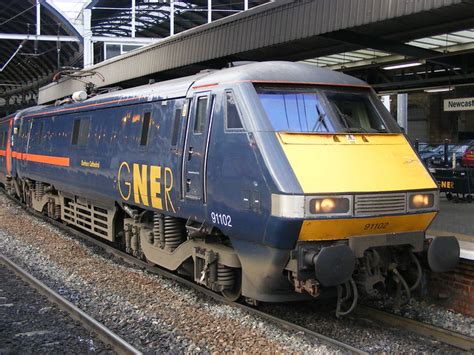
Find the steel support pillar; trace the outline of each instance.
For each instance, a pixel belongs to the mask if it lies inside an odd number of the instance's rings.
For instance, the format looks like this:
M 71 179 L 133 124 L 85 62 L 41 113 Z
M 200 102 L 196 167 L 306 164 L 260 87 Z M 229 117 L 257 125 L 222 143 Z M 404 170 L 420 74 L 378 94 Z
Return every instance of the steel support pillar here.
M 404 93 L 402 94 L 397 94 L 397 121 L 400 127 L 404 129 L 406 134 L 408 131 L 408 117 L 407 113 L 408 105 L 408 94 Z
M 383 104 L 389 112 L 391 111 L 390 106 L 390 95 L 383 95 L 381 98 L 381 100 Z
M 208 7 L 207 11 L 208 15 L 208 23 L 211 23 L 212 21 L 212 0 L 208 0 Z
M 36 34 L 38 37 L 41 33 L 41 11 L 40 0 L 36 0 Z
M 170 36 L 174 35 L 174 4 L 174 0 L 171 0 L 170 3 Z
M 84 39 L 84 57 L 83 55 L 84 69 L 92 65 L 93 65 L 93 45 L 92 41 L 91 18 L 91 9 L 83 9 L 84 29 L 83 37 Z
M 135 37 L 136 31 L 136 0 L 132 0 L 132 7 L 131 12 L 132 16 L 131 21 L 131 37 Z

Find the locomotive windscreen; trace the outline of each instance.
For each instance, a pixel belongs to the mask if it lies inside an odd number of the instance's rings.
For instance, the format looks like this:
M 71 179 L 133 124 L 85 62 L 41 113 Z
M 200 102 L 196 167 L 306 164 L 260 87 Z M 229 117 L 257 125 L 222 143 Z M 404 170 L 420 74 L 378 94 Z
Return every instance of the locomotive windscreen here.
M 348 89 L 344 88 L 276 88 L 256 87 L 261 102 L 275 131 L 284 132 L 313 133 L 326 133 L 330 132 L 341 133 L 399 133 L 399 131 L 388 113 L 372 91 L 353 88 Z

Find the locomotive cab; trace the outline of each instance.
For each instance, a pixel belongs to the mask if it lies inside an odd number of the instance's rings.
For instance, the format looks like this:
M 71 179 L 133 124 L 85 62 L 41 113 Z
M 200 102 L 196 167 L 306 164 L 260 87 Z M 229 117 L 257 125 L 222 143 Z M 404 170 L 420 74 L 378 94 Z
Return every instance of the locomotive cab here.
M 420 160 L 403 133 L 370 88 L 354 85 L 288 85 L 265 83 L 254 86 L 269 126 L 265 135 L 274 135 L 288 163 L 288 171 L 295 179 L 293 189 L 271 194 L 271 213 L 274 224 L 278 219 L 302 221 L 296 244 L 286 268 L 297 292 L 318 296 L 322 289 L 337 286 L 340 299 L 352 297 L 352 309 L 360 292 L 369 296 L 379 296 L 379 291 L 395 284 L 399 296 L 404 293 L 407 297 L 420 284 L 421 266 L 415 254 L 425 250 L 425 232 L 437 213 L 439 193 L 435 182 Z M 442 237 L 432 242 L 428 252 L 428 263 L 435 272 L 453 270 L 459 258 L 459 247 L 455 237 Z M 345 314 L 341 307 L 338 301 L 338 314 Z

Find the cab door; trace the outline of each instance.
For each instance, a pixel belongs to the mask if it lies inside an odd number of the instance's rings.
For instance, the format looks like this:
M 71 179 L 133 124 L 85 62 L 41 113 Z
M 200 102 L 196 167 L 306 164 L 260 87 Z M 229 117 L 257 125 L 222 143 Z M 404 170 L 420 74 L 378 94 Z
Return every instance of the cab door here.
M 210 92 L 202 92 L 196 94 L 193 99 L 192 110 L 188 123 L 185 148 L 183 154 L 183 183 L 184 197 L 187 199 L 205 201 L 204 187 L 205 185 L 205 164 L 211 116 L 213 104 L 213 97 Z
M 27 133 L 26 138 L 27 138 L 26 142 L 25 151 L 25 155 L 28 155 L 30 151 L 31 139 L 31 134 L 33 126 L 33 119 L 28 120 L 30 121 L 25 121 L 23 118 L 22 127 L 27 129 Z M 28 165 L 28 160 L 26 159 L 21 159 L 21 163 L 20 163 L 23 168 L 26 168 Z

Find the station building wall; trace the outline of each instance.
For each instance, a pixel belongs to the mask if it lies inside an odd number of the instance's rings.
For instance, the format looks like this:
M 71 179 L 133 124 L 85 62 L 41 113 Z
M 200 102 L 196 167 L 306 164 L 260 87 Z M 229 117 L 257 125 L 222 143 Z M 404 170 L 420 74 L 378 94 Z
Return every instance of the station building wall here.
M 471 87 L 457 88 L 449 92 L 435 93 L 408 93 L 408 125 L 407 134 L 413 141 L 417 139 L 422 142 L 442 143 L 446 139 L 454 143 L 470 140 L 474 140 L 474 110 L 456 111 L 444 111 L 444 100 L 460 98 L 474 97 L 474 89 Z M 397 115 L 397 95 L 391 95 L 391 112 L 395 118 Z

